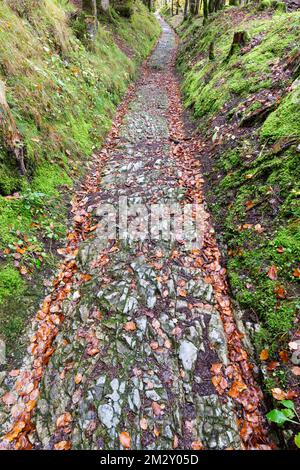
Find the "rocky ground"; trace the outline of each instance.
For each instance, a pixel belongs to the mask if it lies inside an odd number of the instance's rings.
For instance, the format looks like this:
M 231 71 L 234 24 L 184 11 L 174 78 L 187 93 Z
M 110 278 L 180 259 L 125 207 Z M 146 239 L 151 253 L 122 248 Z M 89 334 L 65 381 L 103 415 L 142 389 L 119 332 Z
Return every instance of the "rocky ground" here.
M 155 50 L 143 69 L 135 88 L 130 89 L 119 111 L 114 125 L 101 152 L 95 156 L 95 166 L 73 203 L 74 227 L 69 233 L 63 261 L 53 288 L 42 305 L 28 332 L 28 352 L 20 369 L 2 374 L 2 448 L 31 449 L 195 449 L 222 449 L 269 448 L 261 407 L 262 397 L 253 377 L 253 367 L 244 348 L 243 337 L 236 327 L 228 295 L 225 274 L 219 263 L 220 257 L 204 205 L 201 190 L 203 181 L 196 156 L 200 144 L 186 133 L 174 69 L 176 37 L 166 23 L 162 22 L 162 35 Z M 202 247 L 192 248 L 184 241 L 165 238 L 120 239 L 112 232 L 109 237 L 103 235 L 103 203 L 118 206 L 120 197 L 127 197 L 129 204 L 180 204 L 195 201 L 203 208 L 204 243 Z M 148 225 L 150 215 L 144 214 L 144 226 Z

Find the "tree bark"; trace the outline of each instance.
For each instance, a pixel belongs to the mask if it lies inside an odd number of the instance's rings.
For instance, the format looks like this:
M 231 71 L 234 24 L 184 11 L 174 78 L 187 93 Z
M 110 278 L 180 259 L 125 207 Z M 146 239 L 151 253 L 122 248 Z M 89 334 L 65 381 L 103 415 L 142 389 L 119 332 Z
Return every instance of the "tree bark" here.
M 184 7 L 184 19 L 187 19 L 188 15 L 188 12 L 189 0 L 185 0 Z
M 23 175 L 26 173 L 26 169 L 24 161 L 24 145 L 22 137 L 18 129 L 13 116 L 7 102 L 6 98 L 5 87 L 4 83 L 0 80 L 0 136 L 3 141 L 4 145 L 7 150 L 14 158 L 19 168 L 21 174 Z
M 96 36 L 98 27 L 97 14 L 97 7 L 96 0 L 82 0 L 82 8 L 86 15 L 86 19 L 85 20 L 88 34 L 92 40 L 94 40 Z

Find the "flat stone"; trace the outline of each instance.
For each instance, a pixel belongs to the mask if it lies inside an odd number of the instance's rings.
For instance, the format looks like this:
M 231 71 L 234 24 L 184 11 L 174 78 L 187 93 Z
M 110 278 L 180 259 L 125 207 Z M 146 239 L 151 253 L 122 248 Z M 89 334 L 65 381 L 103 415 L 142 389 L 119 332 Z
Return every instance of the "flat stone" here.
M 184 369 L 191 371 L 197 359 L 198 350 L 197 349 L 194 345 L 194 344 L 188 341 L 184 340 L 180 343 L 179 353 L 179 357 L 182 362 Z
M 113 407 L 107 404 L 103 404 L 98 407 L 98 416 L 101 422 L 109 429 L 113 426 L 113 420 L 114 412 Z

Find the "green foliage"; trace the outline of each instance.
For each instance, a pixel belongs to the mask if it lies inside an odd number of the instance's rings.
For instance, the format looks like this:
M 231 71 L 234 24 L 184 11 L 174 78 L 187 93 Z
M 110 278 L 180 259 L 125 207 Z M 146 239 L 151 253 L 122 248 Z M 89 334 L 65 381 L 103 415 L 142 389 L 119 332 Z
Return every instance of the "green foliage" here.
M 203 135 L 217 143 L 211 156 L 207 175 L 210 185 L 208 200 L 212 213 L 229 253 L 228 271 L 232 292 L 244 311 L 260 320 L 261 329 L 256 335 L 257 346 L 261 349 L 267 344 L 272 354 L 284 347 L 300 307 L 297 294 L 299 281 L 293 274 L 300 256 L 300 188 L 299 141 L 300 135 L 299 86 L 293 77 L 275 82 L 276 66 L 288 57 L 294 57 L 296 45 L 300 38 L 299 12 L 277 14 L 253 13 L 252 6 L 223 12 L 216 15 L 203 27 L 199 19 L 185 22 L 180 29 L 182 42 L 177 64 L 184 78 L 183 91 L 186 106 L 191 107 Z M 240 133 L 238 127 L 231 142 L 228 138 L 229 126 L 250 115 L 265 104 L 259 100 L 258 92 L 265 89 L 276 90 L 287 89 L 286 96 L 276 103 L 276 109 L 270 113 L 263 123 Z M 234 55 L 226 61 L 231 45 L 233 34 L 237 29 L 249 32 L 250 42 L 242 53 Z M 273 265 L 278 268 L 278 280 L 271 280 L 268 276 L 268 268 Z M 209 61 L 208 51 L 211 40 L 215 45 L 215 62 Z M 279 298 L 277 292 L 280 286 L 284 294 Z M 277 375 L 275 380 L 284 380 Z
M 24 289 L 24 282 L 21 277 L 21 276 L 17 270 L 11 266 L 5 266 L 0 272 L 0 304 L 3 304 L 4 299 L 12 295 L 17 295 L 22 293 Z

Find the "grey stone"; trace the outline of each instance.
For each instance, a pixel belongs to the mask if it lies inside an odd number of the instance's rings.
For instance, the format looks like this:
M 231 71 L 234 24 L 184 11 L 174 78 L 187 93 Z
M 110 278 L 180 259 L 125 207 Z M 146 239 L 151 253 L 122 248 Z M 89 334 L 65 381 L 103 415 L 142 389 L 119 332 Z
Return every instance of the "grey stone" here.
M 179 355 L 179 357 L 182 362 L 184 369 L 191 371 L 197 359 L 198 350 L 197 349 L 194 344 L 188 341 L 184 340 L 180 342 Z

